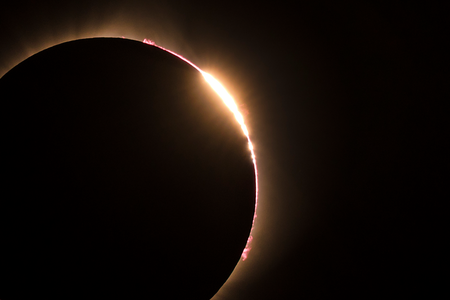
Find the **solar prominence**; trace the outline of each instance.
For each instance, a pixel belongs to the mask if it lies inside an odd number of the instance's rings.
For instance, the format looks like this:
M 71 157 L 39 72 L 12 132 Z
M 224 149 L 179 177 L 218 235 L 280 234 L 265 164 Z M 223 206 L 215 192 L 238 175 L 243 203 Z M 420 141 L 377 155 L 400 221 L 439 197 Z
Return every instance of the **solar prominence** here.
M 254 167 L 255 175 L 256 189 L 255 210 L 252 223 L 252 227 L 250 233 L 246 246 L 241 256 L 244 261 L 248 256 L 248 254 L 251 249 L 251 243 L 253 239 L 252 234 L 256 217 L 256 212 L 258 201 L 258 177 L 256 159 L 253 146 L 249 136 L 249 132 L 246 125 L 245 126 L 243 115 L 239 110 L 237 105 L 234 99 L 228 92 L 222 84 L 210 74 L 203 71 L 198 67 L 194 64 L 182 56 L 172 51 L 157 45 L 152 41 L 144 38 L 143 42 L 150 45 L 157 47 L 163 50 L 176 56 L 189 64 L 196 69 L 201 73 L 205 80 L 218 95 L 222 99 L 224 103 L 231 111 L 234 114 L 235 118 L 241 127 L 243 132 L 247 139 L 250 152 Z

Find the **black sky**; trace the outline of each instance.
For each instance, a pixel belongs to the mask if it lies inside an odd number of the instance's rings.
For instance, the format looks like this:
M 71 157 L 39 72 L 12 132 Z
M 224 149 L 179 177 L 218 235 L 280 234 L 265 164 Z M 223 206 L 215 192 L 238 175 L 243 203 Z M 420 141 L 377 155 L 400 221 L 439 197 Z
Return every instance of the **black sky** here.
M 214 299 L 327 299 L 338 296 L 361 299 L 382 295 L 404 296 L 421 293 L 428 296 L 441 292 L 444 278 L 437 274 L 443 271 L 444 213 L 443 204 L 449 198 L 443 187 L 447 183 L 448 159 L 444 154 L 448 148 L 448 134 L 445 130 L 445 103 L 448 99 L 448 68 L 443 55 L 448 33 L 443 29 L 448 22 L 443 8 L 397 1 L 346 2 L 324 1 L 289 3 L 171 1 L 152 3 L 148 1 L 68 1 L 53 3 L 46 1 L 15 1 L 13 5 L 0 9 L 0 70 L 2 75 L 28 56 L 55 44 L 78 38 L 97 36 L 122 36 L 138 40 L 149 39 L 186 57 L 221 81 L 249 113 L 246 118 L 255 147 L 260 177 L 260 198 L 253 247 L 247 260 L 238 264 L 235 272 Z

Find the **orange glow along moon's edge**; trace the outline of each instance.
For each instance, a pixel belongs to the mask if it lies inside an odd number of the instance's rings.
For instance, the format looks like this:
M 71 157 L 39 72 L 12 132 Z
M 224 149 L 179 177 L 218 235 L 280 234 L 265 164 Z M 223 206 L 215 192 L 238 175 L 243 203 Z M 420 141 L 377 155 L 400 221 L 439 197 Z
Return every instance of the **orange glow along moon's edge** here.
M 253 239 L 252 233 L 253 231 L 255 220 L 257 216 L 256 212 L 258 203 L 258 176 L 256 160 L 253 145 L 250 139 L 248 130 L 244 122 L 243 116 L 239 110 L 237 105 L 235 101 L 222 84 L 211 75 L 203 71 L 197 66 L 187 59 L 180 55 L 172 51 L 157 45 L 152 41 L 144 38 L 143 43 L 151 45 L 159 48 L 183 60 L 196 69 L 201 73 L 205 80 L 218 95 L 222 99 L 224 103 L 231 111 L 234 115 L 248 141 L 249 150 L 250 150 L 255 172 L 255 183 L 256 191 L 254 216 L 253 217 L 251 231 L 245 247 L 241 256 L 242 260 L 246 260 L 251 249 L 251 243 Z

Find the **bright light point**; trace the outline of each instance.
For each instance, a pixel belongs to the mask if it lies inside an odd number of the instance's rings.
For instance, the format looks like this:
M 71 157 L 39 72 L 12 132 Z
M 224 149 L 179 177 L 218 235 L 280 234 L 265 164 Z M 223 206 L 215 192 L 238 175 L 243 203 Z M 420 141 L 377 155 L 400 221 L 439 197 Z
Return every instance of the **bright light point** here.
M 241 117 L 242 120 L 241 123 L 236 115 L 241 113 L 238 110 L 237 104 L 235 102 L 233 98 L 227 91 L 220 82 L 219 82 L 211 75 L 203 71 L 201 72 L 205 79 L 210 85 L 215 92 L 221 97 L 224 102 L 230 109 L 235 115 L 238 120 L 239 124 L 243 123 L 242 114 Z
M 222 84 L 211 75 L 203 71 L 198 67 L 194 64 L 182 56 L 170 50 L 164 48 L 160 46 L 156 45 L 154 41 L 148 39 L 144 39 L 143 43 L 151 45 L 159 48 L 163 50 L 176 56 L 189 64 L 200 72 L 203 76 L 206 81 L 211 87 L 215 91 L 225 104 L 231 111 L 234 115 L 248 141 L 248 146 L 251 153 L 251 157 L 253 162 L 255 174 L 256 195 L 255 200 L 255 209 L 253 218 L 251 231 L 244 250 L 241 256 L 242 260 L 246 260 L 251 249 L 250 245 L 253 239 L 252 233 L 254 227 L 254 223 L 257 216 L 256 212 L 258 203 L 258 175 L 256 161 L 256 157 L 254 153 L 254 148 L 251 142 L 249 135 L 249 131 L 244 123 L 244 119 L 242 114 L 239 110 L 237 105 L 234 99 L 228 92 Z

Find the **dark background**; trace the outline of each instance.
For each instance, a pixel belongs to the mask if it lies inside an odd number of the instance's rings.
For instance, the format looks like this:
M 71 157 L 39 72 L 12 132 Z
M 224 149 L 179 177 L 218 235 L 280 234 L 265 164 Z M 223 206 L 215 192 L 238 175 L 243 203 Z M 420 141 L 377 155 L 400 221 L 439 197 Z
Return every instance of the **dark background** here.
M 246 261 L 241 261 L 227 282 L 213 299 L 328 299 L 332 297 L 368 298 L 376 296 L 441 295 L 445 277 L 444 248 L 445 234 L 444 225 L 448 163 L 448 134 L 445 129 L 449 78 L 445 52 L 447 16 L 444 7 L 395 1 L 347 2 L 323 1 L 290 3 L 286 2 L 214 2 L 90 1 L 17 1 L 3 4 L 0 10 L 0 72 L 1 76 L 25 58 L 52 45 L 79 38 L 99 36 L 121 36 L 138 40 L 149 39 L 184 56 L 221 81 L 248 114 L 246 118 L 255 147 L 260 177 L 260 196 L 252 251 Z

